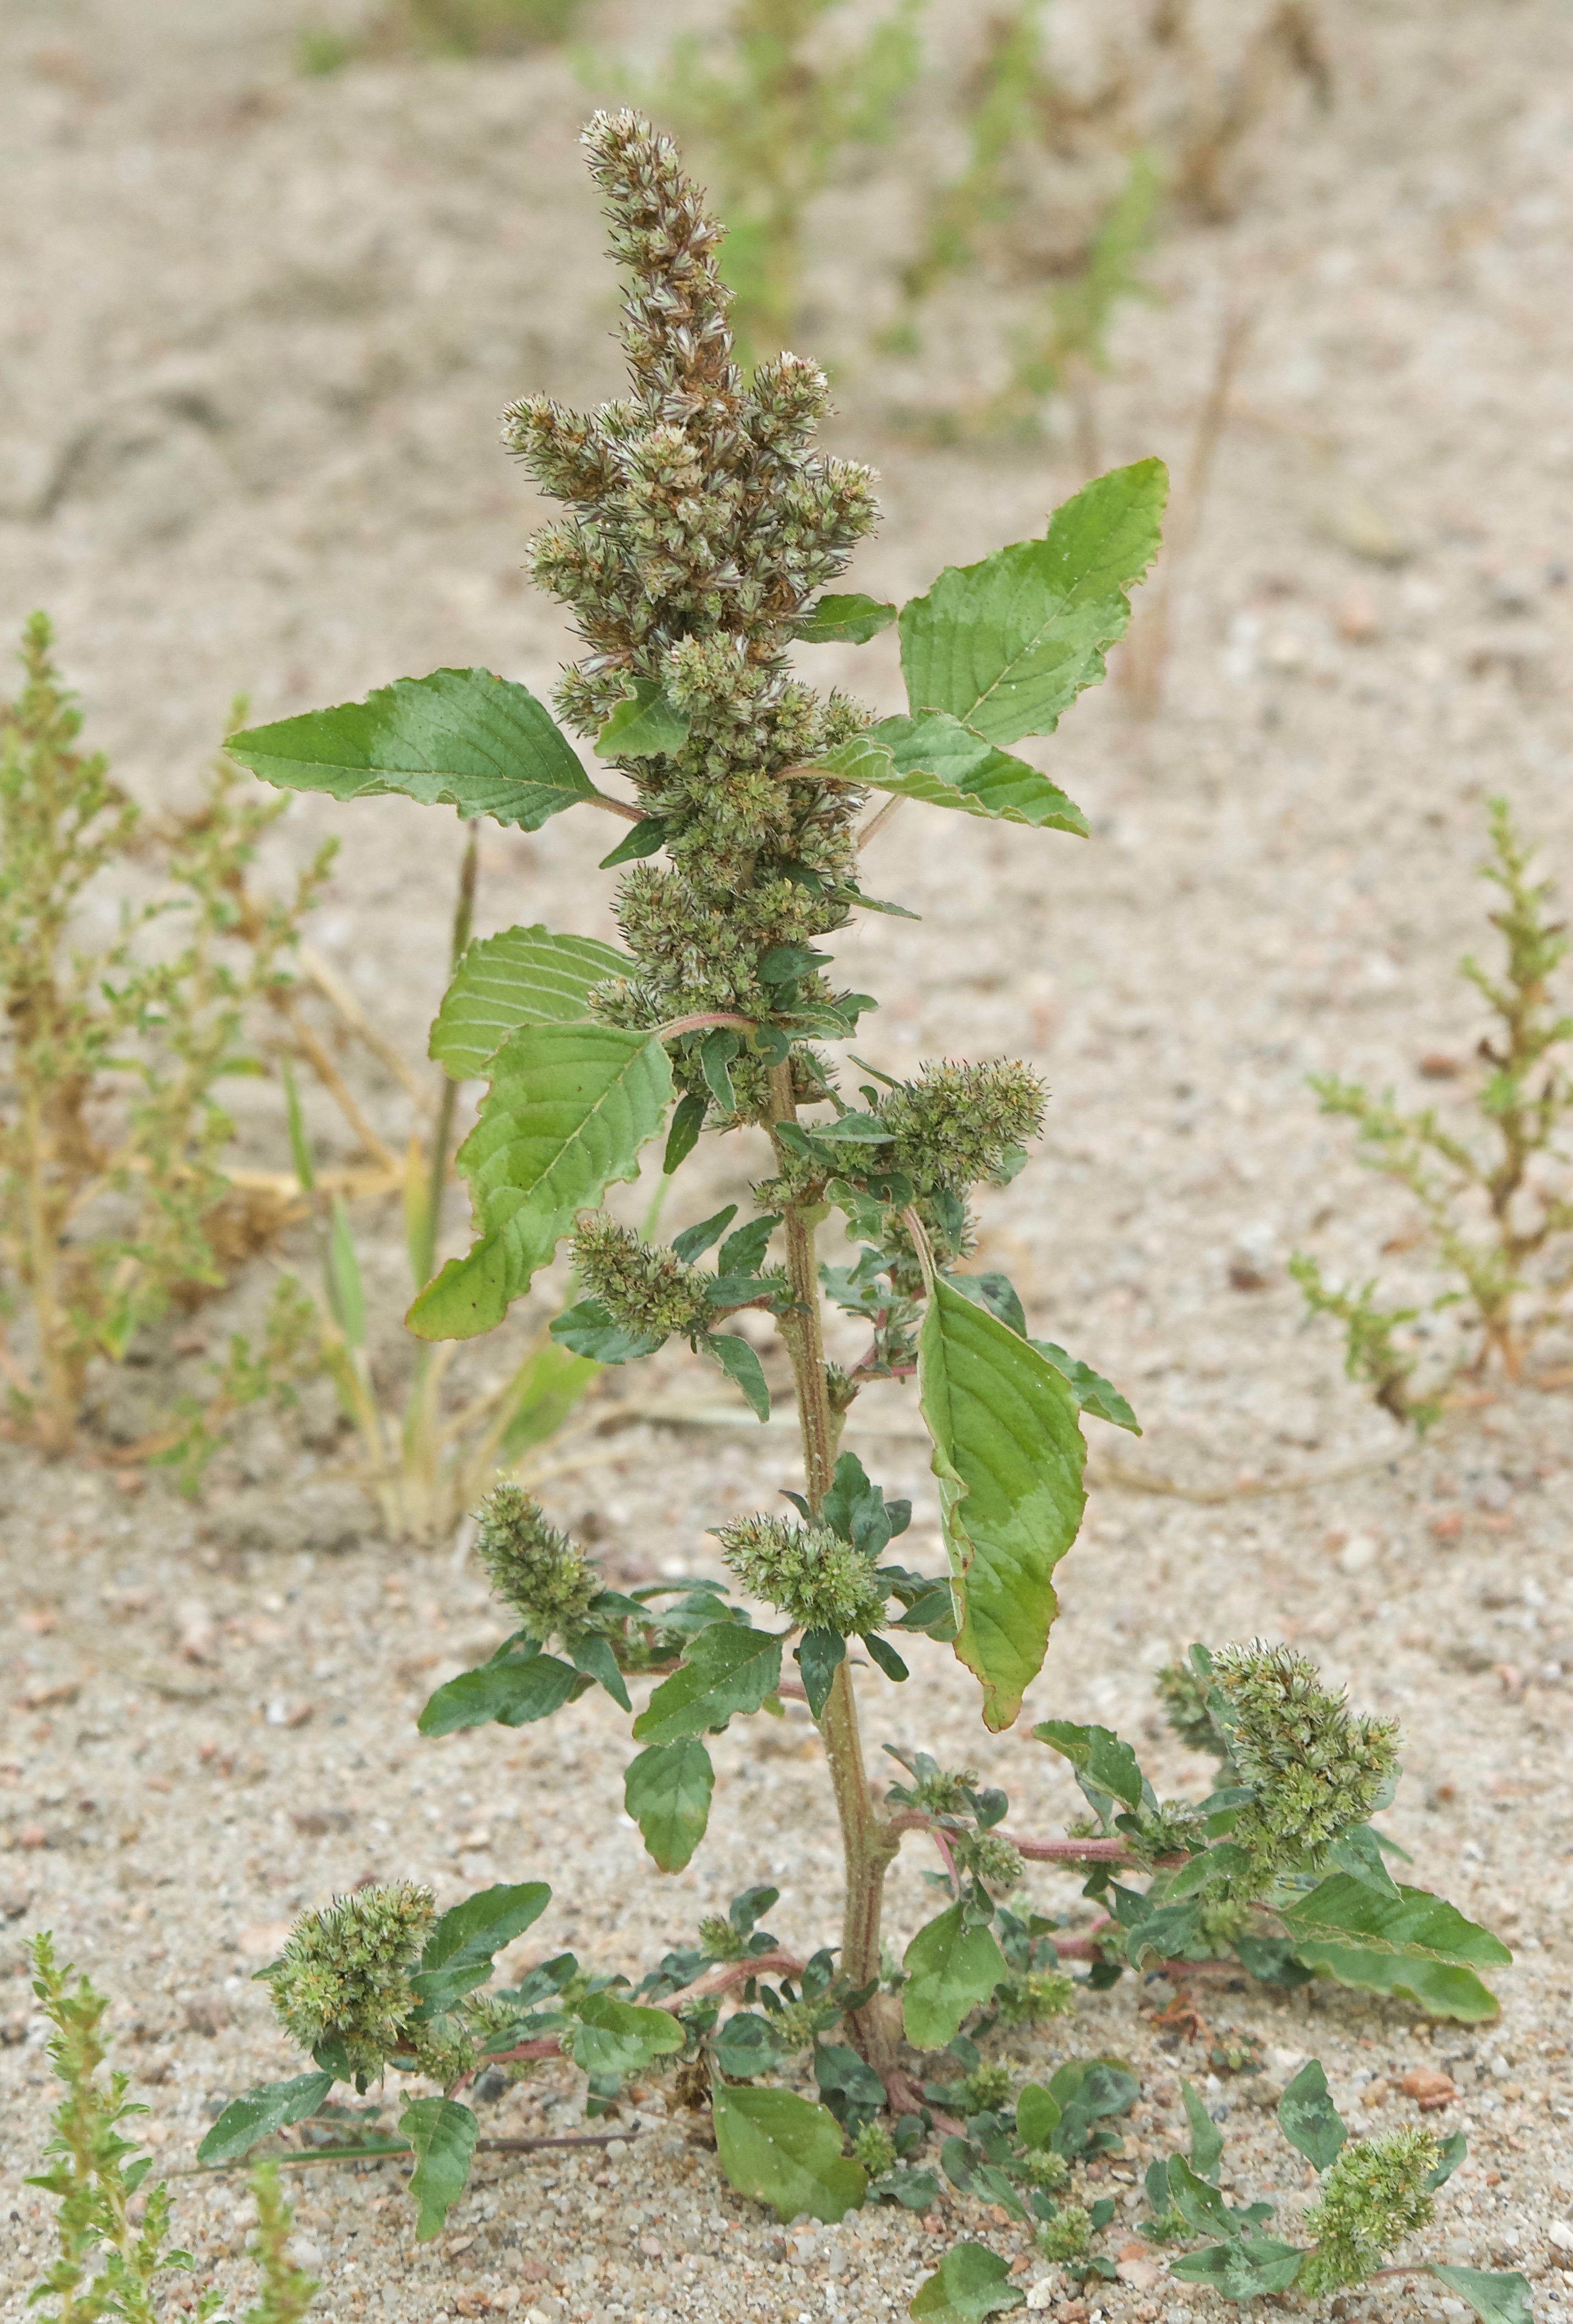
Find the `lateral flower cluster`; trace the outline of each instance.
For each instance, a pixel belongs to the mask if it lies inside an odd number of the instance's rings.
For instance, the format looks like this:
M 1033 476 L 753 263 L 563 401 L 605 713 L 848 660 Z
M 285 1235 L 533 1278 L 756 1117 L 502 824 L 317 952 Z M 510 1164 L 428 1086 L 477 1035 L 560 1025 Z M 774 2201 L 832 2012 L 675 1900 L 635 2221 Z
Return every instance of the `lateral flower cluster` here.
M 571 1538 L 549 1524 L 540 1507 L 516 1483 L 500 1483 L 477 1509 L 476 1555 L 497 1596 L 510 1608 L 527 1634 L 543 1642 L 554 1637 L 574 1637 L 586 1628 L 590 1607 L 603 1587 L 598 1572 Z
M 833 1630 L 844 1637 L 863 1634 L 884 1627 L 887 1592 L 875 1575 L 869 1558 L 824 1524 L 803 1525 L 772 1514 L 756 1514 L 714 1529 L 725 1563 L 745 1590 L 781 1610 L 796 1628 Z
M 707 1330 L 711 1314 L 704 1271 L 684 1261 L 671 1249 L 650 1243 L 603 1212 L 581 1215 L 573 1243 L 575 1266 L 589 1291 L 625 1331 L 642 1338 L 661 1341 L 674 1335 L 692 1336 Z
M 324 1911 L 305 1915 L 294 1925 L 281 1959 L 261 1974 L 271 1988 L 275 2014 L 285 2029 L 309 2052 L 329 2041 L 341 2045 L 353 2072 L 373 2076 L 410 2038 L 419 2001 L 409 1977 L 437 1914 L 430 1889 L 402 1881 L 337 1896 Z
M 1257 1798 L 1243 1809 L 1229 1837 L 1249 1851 L 1262 1876 L 1295 1862 L 1314 1866 L 1338 1835 L 1369 1818 L 1398 1767 L 1399 1729 L 1394 1720 L 1350 1714 L 1344 1694 L 1325 1689 L 1314 1665 L 1291 1648 L 1256 1643 L 1222 1648 L 1214 1659 L 1214 1678 L 1229 1709 L 1231 1757 L 1243 1783 L 1256 1787 Z

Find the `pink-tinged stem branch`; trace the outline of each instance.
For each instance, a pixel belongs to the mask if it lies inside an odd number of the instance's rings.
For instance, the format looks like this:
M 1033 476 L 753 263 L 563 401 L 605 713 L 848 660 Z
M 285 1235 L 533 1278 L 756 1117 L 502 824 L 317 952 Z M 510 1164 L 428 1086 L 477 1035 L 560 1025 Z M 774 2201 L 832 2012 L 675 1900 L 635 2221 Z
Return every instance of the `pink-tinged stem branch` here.
M 930 1826 L 929 1836 L 934 1841 L 940 1855 L 952 1886 L 952 1895 L 959 1898 L 961 1891 L 954 1857 L 946 1836 L 938 1825 Z
M 696 1013 L 666 1023 L 656 1028 L 658 1037 L 665 1042 L 692 1031 L 712 1028 L 731 1028 L 751 1032 L 755 1029 L 756 1020 L 734 1012 L 716 1011 Z
M 713 1997 L 734 1986 L 763 1975 L 777 1975 L 791 1979 L 801 1976 L 806 1964 L 786 1952 L 779 1950 L 717 1966 L 691 1985 L 653 2006 L 675 2013 L 696 2000 Z
M 1127 1841 L 1111 1838 L 1069 1838 L 1062 1840 L 1042 1840 L 1003 1832 L 999 1834 L 1026 1859 L 1040 1861 L 1091 1862 L 1135 1864 Z
M 593 789 L 586 798 L 586 803 L 596 806 L 631 824 L 636 824 L 645 819 L 639 808 Z

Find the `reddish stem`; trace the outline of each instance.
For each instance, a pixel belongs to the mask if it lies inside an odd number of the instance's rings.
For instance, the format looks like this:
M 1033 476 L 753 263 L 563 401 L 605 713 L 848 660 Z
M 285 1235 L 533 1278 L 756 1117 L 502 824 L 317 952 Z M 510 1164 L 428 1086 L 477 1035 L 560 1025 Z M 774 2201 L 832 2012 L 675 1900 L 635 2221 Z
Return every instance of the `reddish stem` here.
M 751 1032 L 755 1029 L 757 1020 L 733 1012 L 716 1011 L 696 1013 L 667 1022 L 655 1029 L 659 1038 L 667 1042 L 690 1031 L 711 1028 L 733 1028 Z

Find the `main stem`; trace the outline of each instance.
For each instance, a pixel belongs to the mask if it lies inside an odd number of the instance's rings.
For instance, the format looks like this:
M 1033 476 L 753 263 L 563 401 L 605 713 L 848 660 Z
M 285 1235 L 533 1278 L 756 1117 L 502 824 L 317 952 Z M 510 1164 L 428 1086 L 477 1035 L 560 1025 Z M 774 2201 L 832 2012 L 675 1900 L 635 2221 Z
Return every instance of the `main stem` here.
M 899 1838 L 873 1802 L 866 1772 L 850 1662 L 839 1665 L 818 1725 L 827 1757 L 842 1839 L 846 1884 L 842 1955 L 842 1976 L 854 1991 L 877 1983 L 880 1973 L 880 1926 L 884 1876 L 899 1848 Z M 817 1517 L 832 1480 L 838 1431 L 827 1388 L 813 1220 L 802 1204 L 787 1204 L 785 1218 L 787 1268 L 794 1305 L 781 1326 L 793 1365 L 809 1509 Z M 878 1997 L 849 2016 L 850 2025 L 861 2053 L 883 2078 L 897 2070 L 897 2037 Z M 789 1060 L 771 1070 L 771 1122 L 794 1121 L 796 1114 Z

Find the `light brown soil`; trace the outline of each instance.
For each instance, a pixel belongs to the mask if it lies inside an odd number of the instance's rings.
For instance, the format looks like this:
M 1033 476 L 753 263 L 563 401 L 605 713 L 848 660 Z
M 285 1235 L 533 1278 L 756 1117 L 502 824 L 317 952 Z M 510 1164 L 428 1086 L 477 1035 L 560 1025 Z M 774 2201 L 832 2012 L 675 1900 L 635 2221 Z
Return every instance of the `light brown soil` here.
M 1208 2085 L 1240 2187 L 1305 2200 L 1269 2111 L 1254 2102 L 1313 2051 L 1338 2097 L 1384 2126 L 1413 2115 L 1396 2077 L 1415 2061 L 1447 2063 L 1461 2087 L 1429 2120 L 1469 2129 L 1430 2249 L 1469 2264 L 1521 2264 L 1546 2318 L 1567 2311 L 1550 2227 L 1573 2217 L 1567 2045 L 1568 1691 L 1573 1687 L 1568 1399 L 1526 1389 L 1456 1414 L 1416 1452 L 1340 1378 L 1333 1336 L 1302 1317 L 1282 1259 L 1301 1244 L 1366 1273 L 1404 1209 L 1357 1170 L 1304 1078 L 1317 1069 L 1392 1082 L 1407 1099 L 1437 1048 L 1467 1055 L 1479 1027 L 1457 954 L 1481 943 L 1483 800 L 1499 790 L 1572 881 L 1569 22 L 1554 0 L 1338 0 L 1328 11 L 1337 103 L 1268 141 L 1232 223 L 1167 227 L 1152 268 L 1164 303 L 1121 320 L 1115 376 L 1099 392 L 1105 457 L 1183 459 L 1230 296 L 1259 310 L 1191 560 L 1164 711 L 1133 724 L 1114 687 L 1078 709 L 1046 761 L 1095 825 L 1090 844 L 908 812 L 879 844 L 878 881 L 924 925 L 870 918 L 837 945 L 850 980 L 887 1001 L 867 1033 L 893 1073 L 925 1056 L 1006 1050 L 1038 1063 L 1053 1088 L 1050 1130 L 1032 1169 L 989 1204 L 983 1255 L 1013 1276 L 1035 1325 L 1127 1388 L 1147 1427 L 1139 1446 L 1092 1425 L 1092 1507 L 1062 1569 L 1063 1610 L 1026 1717 L 992 1741 L 941 1649 L 895 1697 L 870 1674 L 864 1702 L 872 1739 L 972 1762 L 1012 1793 L 1013 1823 L 1060 1829 L 1075 1796 L 1058 1763 L 1026 1738 L 1034 1718 L 1098 1717 L 1139 1738 L 1162 1791 L 1204 1773 L 1151 1717 L 1150 1674 L 1178 1640 L 1295 1638 L 1409 1734 L 1389 1827 L 1419 1876 L 1514 1940 L 1501 2018 L 1454 2029 L 1324 1988 L 1225 1990 L 1208 2009 L 1261 2037 L 1265 2074 Z M 187 795 L 237 687 L 257 716 L 345 698 L 401 672 L 480 662 L 544 687 L 565 646 L 518 574 L 537 504 L 509 474 L 492 414 L 526 386 L 583 399 L 612 391 L 616 359 L 590 195 L 572 144 L 584 98 L 566 66 L 383 64 L 308 81 L 291 69 L 292 18 L 271 0 L 113 8 L 12 0 L 0 231 L 5 254 L 0 628 L 43 603 L 116 769 L 144 798 Z M 824 1779 L 805 1715 L 755 1722 L 721 1744 L 714 1831 L 688 1874 L 663 1882 L 619 1806 L 623 1723 L 592 1702 L 525 1734 L 419 1742 L 412 1719 L 429 1686 L 501 1635 L 482 1589 L 434 1556 L 379 1541 L 314 1405 L 305 1434 L 259 1425 L 192 1507 L 106 1467 L 6 1459 L 4 1581 L 8 1734 L 0 1765 L 5 2315 L 18 2317 L 46 2247 L 48 2204 L 20 2184 L 44 2136 L 46 2065 L 22 1941 L 38 1927 L 115 1996 L 116 2053 L 144 2086 L 161 2164 L 188 2166 L 207 2118 L 249 2081 L 293 2070 L 249 1972 L 282 1925 L 372 1874 L 428 1879 L 445 1902 L 490 1880 L 547 1876 L 557 1891 L 541 1935 L 601 1967 L 649 1965 L 699 1914 L 765 1877 L 783 1890 L 768 1919 L 805 1948 L 832 1935 L 836 1861 Z M 395 2174 L 322 2173 L 299 2186 L 323 2316 L 696 2320 L 900 2314 L 921 2272 L 959 2231 L 1020 2255 L 1036 2307 L 1071 2297 L 1023 2236 L 947 2194 L 939 2227 L 869 2210 L 836 2230 L 778 2230 L 658 2095 L 639 2102 L 640 2144 L 600 2160 L 488 2161 L 438 2246 L 417 2252 Z M 767 1503 L 793 1473 L 793 1431 L 728 1415 L 710 1379 L 663 1361 L 544 1490 L 619 1573 L 706 1570 L 717 1514 Z M 413 1056 L 440 984 L 457 833 L 446 816 L 303 803 L 280 852 L 301 855 L 322 832 L 343 837 L 317 944 Z M 888 428 L 878 375 L 849 359 L 836 443 L 883 471 L 888 522 L 852 577 L 908 595 L 943 564 L 1033 530 L 1078 480 L 1068 444 L 925 452 Z M 1177 2072 L 1203 2080 L 1205 2050 L 1163 2048 L 1131 1979 L 1011 2050 L 1035 2070 L 1070 2054 L 1115 2051 L 1144 2079 L 1127 2161 L 1098 2175 L 1136 2218 L 1131 2181 L 1177 2134 Z M 483 853 L 485 923 L 605 931 L 604 833 L 564 817 L 533 839 L 494 835 Z M 914 1563 L 938 1554 L 932 1489 L 910 1407 L 894 1394 L 856 1414 L 850 1441 L 890 1489 L 912 1492 Z M 201 2273 L 244 2286 L 240 2181 L 180 2180 L 177 2222 Z M 576 2083 L 549 2072 L 487 2111 L 485 2129 L 563 2128 L 580 2119 Z M 96 1447 L 126 1440 L 170 1389 L 168 1353 L 109 1385 Z M 1138 2280 L 1098 2295 L 1109 2320 L 1200 2315 L 1207 2300 Z M 397 1219 L 366 1219 L 373 1289 L 391 1322 L 401 1296 Z M 677 1224 L 746 1185 L 750 1153 L 714 1148 Z M 888 641 L 814 668 L 897 701 Z M 1438 2289 L 1383 2287 L 1342 2311 L 1368 2317 L 1454 2312 Z M 277 1105 L 265 1089 L 246 1106 L 245 1158 L 282 1167 Z M 898 1945 L 929 1908 L 910 1849 L 890 1883 Z M 845 338 L 864 279 L 844 256 L 820 318 Z M 1072 1885 L 1035 1871 L 1035 1904 L 1084 1913 Z M 409 1128 L 391 1086 L 363 1085 L 397 1143 Z

